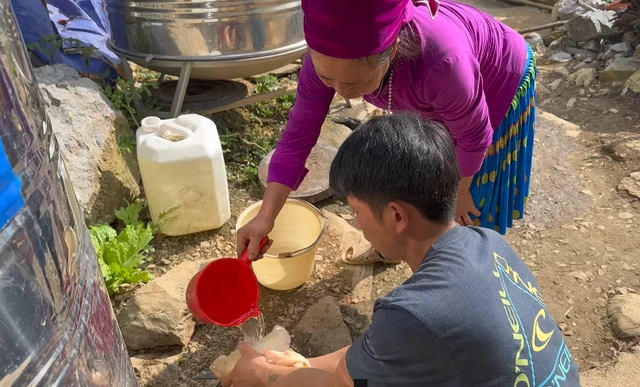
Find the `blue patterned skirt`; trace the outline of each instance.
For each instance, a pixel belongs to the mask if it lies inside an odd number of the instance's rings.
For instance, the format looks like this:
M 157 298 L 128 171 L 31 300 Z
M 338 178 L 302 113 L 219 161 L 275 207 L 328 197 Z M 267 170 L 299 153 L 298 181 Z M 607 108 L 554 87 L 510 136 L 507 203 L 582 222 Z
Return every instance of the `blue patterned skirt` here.
M 480 217 L 471 216 L 476 226 L 491 228 L 505 235 L 508 228 L 512 227 L 513 219 L 522 219 L 529 194 L 533 155 L 535 124 L 535 102 L 536 96 L 535 87 L 537 72 L 535 55 L 529 46 L 526 67 L 516 95 L 508 112 L 498 128 L 494 132 L 493 143 L 489 148 L 485 159 L 480 170 L 475 176 L 471 186 L 471 190 L 476 206 L 481 213 Z

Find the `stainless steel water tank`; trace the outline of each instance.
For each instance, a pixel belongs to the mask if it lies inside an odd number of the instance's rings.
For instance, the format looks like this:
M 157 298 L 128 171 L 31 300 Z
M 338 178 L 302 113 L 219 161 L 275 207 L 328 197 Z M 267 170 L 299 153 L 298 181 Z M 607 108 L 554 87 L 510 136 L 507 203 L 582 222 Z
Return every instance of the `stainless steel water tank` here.
M 229 79 L 250 76 L 270 71 L 294 61 L 304 55 L 307 49 L 303 29 L 303 14 L 300 0 L 106 0 L 111 30 L 111 45 L 114 51 L 125 55 L 131 60 L 146 67 L 169 74 L 178 75 L 182 61 L 195 62 L 191 77 L 195 79 Z
M 58 144 L 53 134 L 9 0 L 0 0 L 0 386 L 138 386 L 132 366 L 112 309 L 83 217 L 62 161 Z

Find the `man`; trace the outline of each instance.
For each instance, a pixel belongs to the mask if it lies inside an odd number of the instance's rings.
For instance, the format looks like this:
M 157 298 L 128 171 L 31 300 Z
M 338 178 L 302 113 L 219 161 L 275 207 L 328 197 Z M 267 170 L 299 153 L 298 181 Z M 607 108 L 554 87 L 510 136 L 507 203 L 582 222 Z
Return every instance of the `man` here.
M 523 262 L 500 234 L 490 229 L 458 226 L 454 219 L 458 187 L 461 177 L 454 146 L 446 130 L 436 122 L 425 122 L 413 114 L 405 113 L 373 118 L 352 133 L 340 148 L 331 166 L 330 183 L 335 195 L 347 199 L 355 214 L 356 226 L 385 258 L 406 260 L 414 274 L 406 282 L 376 302 L 369 331 L 349 347 L 318 358 L 310 359 L 311 368 L 291 368 L 273 364 L 246 345 L 239 346 L 243 356 L 224 383 L 235 387 L 256 386 L 514 386 L 580 386 L 579 373 L 563 335 L 547 309 L 535 278 Z

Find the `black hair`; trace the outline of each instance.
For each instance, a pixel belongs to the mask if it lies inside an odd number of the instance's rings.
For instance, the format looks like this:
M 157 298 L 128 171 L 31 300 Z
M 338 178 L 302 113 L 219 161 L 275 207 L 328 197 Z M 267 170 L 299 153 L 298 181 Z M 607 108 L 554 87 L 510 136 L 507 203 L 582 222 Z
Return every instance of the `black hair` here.
M 334 194 L 343 200 L 350 196 L 368 205 L 379 220 L 386 205 L 392 201 L 403 201 L 417 208 L 427 220 L 443 225 L 454 219 L 457 197 L 461 174 L 452 138 L 446 129 L 436 121 L 424 120 L 414 113 L 404 112 L 392 115 L 380 116 L 370 119 L 354 130 L 340 147 L 331 165 L 330 172 L 330 186 Z

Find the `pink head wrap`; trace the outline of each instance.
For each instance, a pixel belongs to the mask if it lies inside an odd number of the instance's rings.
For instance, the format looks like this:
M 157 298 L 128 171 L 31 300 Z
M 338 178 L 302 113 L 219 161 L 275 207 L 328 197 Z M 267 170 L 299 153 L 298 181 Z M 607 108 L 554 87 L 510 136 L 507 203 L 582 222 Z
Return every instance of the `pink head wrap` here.
M 415 0 L 301 0 L 304 14 L 304 29 L 306 42 L 310 48 L 324 55 L 336 58 L 347 59 L 355 59 L 378 54 L 391 46 L 397 37 L 403 25 L 413 20 L 416 5 L 427 5 L 433 18 L 437 13 L 438 0 L 419 1 Z

